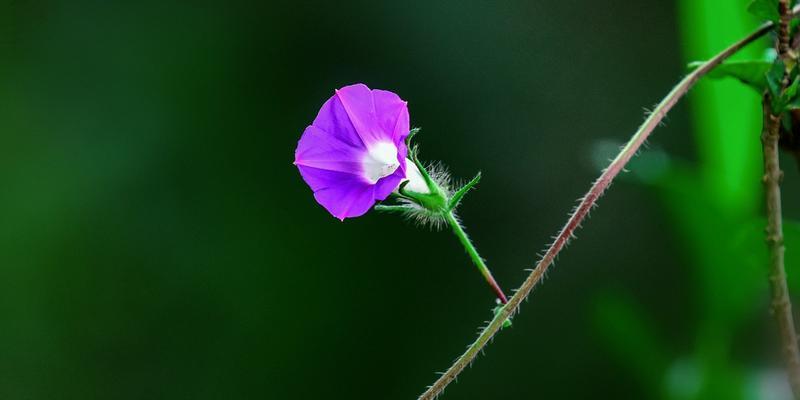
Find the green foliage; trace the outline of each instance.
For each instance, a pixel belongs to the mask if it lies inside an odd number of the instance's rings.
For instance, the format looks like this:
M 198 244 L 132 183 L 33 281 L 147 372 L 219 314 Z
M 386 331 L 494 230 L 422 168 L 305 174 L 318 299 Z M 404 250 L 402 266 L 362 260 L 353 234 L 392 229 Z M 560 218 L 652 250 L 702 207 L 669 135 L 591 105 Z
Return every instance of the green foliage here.
M 770 94 L 772 110 L 777 114 L 782 113 L 788 109 L 800 109 L 800 100 L 798 96 L 800 88 L 800 79 L 797 65 L 790 72 L 790 84 L 783 90 L 783 79 L 786 67 L 782 60 L 777 58 L 771 62 L 764 60 L 753 60 L 731 61 L 722 64 L 713 69 L 707 76 L 713 79 L 719 79 L 727 77 L 735 78 L 740 82 L 753 89 L 760 95 L 766 91 Z M 694 69 L 703 64 L 702 62 L 693 62 L 689 64 L 689 68 Z
M 798 91 L 800 88 L 800 80 L 799 71 L 796 64 L 789 73 L 789 84 L 784 90 L 782 86 L 785 70 L 785 65 L 781 60 L 776 59 L 766 76 L 767 78 L 767 85 L 771 100 L 771 106 L 774 114 L 782 114 L 788 109 L 796 109 L 800 104 L 800 99 L 798 99 Z
M 775 97 L 780 96 L 782 81 L 785 68 L 782 60 L 776 59 L 772 64 L 766 75 L 767 88 L 771 96 Z
M 629 368 L 631 374 L 641 381 L 647 387 L 656 390 L 661 386 L 670 361 L 666 349 L 668 347 L 665 343 L 653 321 L 646 317 L 646 312 L 637 306 L 635 299 L 627 298 L 617 290 L 610 290 L 598 297 L 595 303 L 595 322 L 600 336 L 605 340 L 608 345 Z
M 767 87 L 767 74 L 772 66 L 771 62 L 764 60 L 744 60 L 742 61 L 729 61 L 722 64 L 713 69 L 707 76 L 714 79 L 719 79 L 727 77 L 735 78 L 742 83 L 755 90 L 761 95 Z M 689 64 L 689 68 L 693 69 L 699 67 L 704 62 L 693 62 Z
M 763 20 L 767 20 L 777 22 L 779 18 L 779 14 L 778 9 L 779 0 L 754 0 L 748 5 L 747 11 Z

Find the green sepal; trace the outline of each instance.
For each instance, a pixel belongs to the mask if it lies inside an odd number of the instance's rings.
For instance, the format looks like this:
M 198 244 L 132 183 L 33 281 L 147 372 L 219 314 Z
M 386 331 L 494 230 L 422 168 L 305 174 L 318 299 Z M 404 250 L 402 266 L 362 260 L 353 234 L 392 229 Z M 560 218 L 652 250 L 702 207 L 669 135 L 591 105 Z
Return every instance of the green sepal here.
M 475 177 L 466 184 L 456 191 L 450 199 L 448 203 L 448 210 L 452 211 L 457 207 L 461 200 L 467 192 L 476 186 L 479 182 L 481 178 L 481 174 L 482 173 L 478 172 Z
M 761 19 L 771 21 L 777 23 L 780 17 L 779 10 L 779 0 L 754 0 L 747 6 L 747 11 Z
M 429 189 L 432 193 L 440 191 L 438 187 L 431 177 L 427 170 L 422 163 L 418 160 L 418 151 L 416 145 L 411 153 L 411 159 L 415 164 L 419 170 L 425 182 Z
M 408 151 L 407 158 L 413 160 L 417 159 L 418 151 L 418 146 L 412 144 L 413 138 L 420 132 L 421 128 L 417 127 L 411 129 L 405 139 Z
M 413 211 L 412 207 L 404 205 L 388 205 L 378 204 L 373 207 L 376 211 L 392 213 L 393 212 L 399 213 L 403 213 Z
M 432 178 L 423 164 L 419 160 L 417 156 L 418 153 L 415 147 L 413 152 L 409 152 L 414 156 L 411 159 L 415 164 L 420 172 L 430 192 L 426 194 L 421 193 L 398 190 L 400 193 L 413 199 L 429 210 L 436 211 L 446 211 L 447 201 L 447 197 L 445 193 Z
M 412 144 L 412 139 L 422 128 L 417 127 L 410 130 L 406 140 L 408 151 L 407 157 L 414 162 L 423 177 L 424 180 L 429 189 L 433 193 L 440 193 L 440 190 L 431 177 L 418 158 L 418 152 L 419 154 L 418 146 Z
M 406 138 L 406 142 L 408 147 L 410 148 L 413 137 L 422 129 L 418 127 L 415 127 L 410 130 Z
M 757 91 L 760 95 L 767 87 L 767 80 L 766 75 L 772 65 L 771 61 L 761 60 L 743 60 L 741 61 L 730 61 L 719 65 L 710 71 L 707 76 L 713 79 L 720 79 L 728 77 L 734 78 Z M 692 62 L 687 66 L 692 70 L 697 68 L 706 62 Z
M 394 195 L 410 201 L 416 204 L 434 214 L 443 214 L 451 211 L 455 208 L 466 193 L 480 181 L 480 173 L 463 187 L 458 190 L 452 197 L 448 197 L 447 190 L 440 187 L 438 183 L 434 181 L 430 174 L 418 158 L 419 151 L 417 145 L 411 142 L 417 133 L 422 129 L 417 127 L 410 130 L 406 138 L 406 142 L 408 149 L 407 157 L 413 162 L 418 169 L 430 193 L 421 193 L 407 190 L 408 180 L 402 182 Z M 376 206 L 376 209 L 383 211 L 395 211 L 399 212 L 410 211 L 409 209 L 402 208 L 398 208 L 391 206 Z
M 405 197 L 410 199 L 424 208 L 431 211 L 438 212 L 447 212 L 447 199 L 438 187 L 434 183 L 435 190 L 431 188 L 431 193 L 419 193 L 405 190 L 405 184 L 398 188 L 398 192 Z M 423 172 L 422 168 L 419 169 Z

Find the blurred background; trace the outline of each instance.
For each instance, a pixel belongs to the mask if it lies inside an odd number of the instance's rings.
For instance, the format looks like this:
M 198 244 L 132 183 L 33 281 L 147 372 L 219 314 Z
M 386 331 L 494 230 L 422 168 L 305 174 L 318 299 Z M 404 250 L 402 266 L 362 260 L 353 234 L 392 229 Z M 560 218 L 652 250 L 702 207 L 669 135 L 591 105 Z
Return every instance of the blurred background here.
M 706 59 L 759 25 L 742 0 L 471 1 L 197 2 L 9 1 L 0 6 L 0 398 L 9 399 L 413 399 L 445 369 L 490 317 L 494 298 L 452 234 L 419 229 L 395 216 L 373 213 L 341 223 L 317 205 L 292 162 L 297 139 L 335 88 L 356 82 L 394 91 L 407 100 L 425 161 L 442 160 L 459 179 L 483 171 L 483 182 L 464 200 L 460 215 L 500 284 L 508 291 L 520 284 L 577 200 L 651 108 L 686 71 L 686 62 Z M 612 188 L 515 320 L 445 394 L 444 399 L 515 398 L 782 399 L 773 327 L 769 314 L 760 183 L 759 94 L 730 80 L 702 82 L 649 141 L 649 147 Z M 793 161 L 786 156 L 785 216 L 800 219 L 800 176 Z M 800 287 L 800 227 L 787 221 L 788 272 L 794 289 Z M 761 57 L 768 39 L 749 47 L 741 57 Z

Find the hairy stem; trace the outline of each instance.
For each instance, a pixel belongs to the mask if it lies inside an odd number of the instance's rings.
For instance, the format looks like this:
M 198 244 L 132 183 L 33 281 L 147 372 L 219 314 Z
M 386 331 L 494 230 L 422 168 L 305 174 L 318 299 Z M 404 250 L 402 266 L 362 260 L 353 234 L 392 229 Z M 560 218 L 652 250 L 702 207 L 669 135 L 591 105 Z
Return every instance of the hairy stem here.
M 458 220 L 452 211 L 449 211 L 444 214 L 447 222 L 451 227 L 455 235 L 456 235 L 470 257 L 485 279 L 495 293 L 502 304 L 506 304 L 508 301 L 506 296 L 491 274 L 483 259 L 480 256 Z
M 772 295 L 772 311 L 777 321 L 782 345 L 782 353 L 789 372 L 790 383 L 795 398 L 800 398 L 800 357 L 788 289 L 784 264 L 784 244 L 782 224 L 782 213 L 780 184 L 783 174 L 779 165 L 779 151 L 780 117 L 773 115 L 768 96 L 765 96 L 763 101 L 764 119 L 761 138 L 763 152 L 764 172 L 763 181 L 765 188 L 765 193 L 767 216 L 766 240 L 769 250 L 769 277 Z
M 541 279 L 556 257 L 564 247 L 599 198 L 623 168 L 635 154 L 651 133 L 659 124 L 673 107 L 689 90 L 697 81 L 715 67 L 745 46 L 771 30 L 773 23 L 769 22 L 707 61 L 684 78 L 674 87 L 647 118 L 616 157 L 602 173 L 582 199 L 542 258 L 517 291 L 481 332 L 478 337 L 467 349 L 418 399 L 423 400 L 432 400 L 441 394 L 444 390 L 476 357 L 500 329 L 505 321 L 516 313 L 521 302 L 527 298 L 533 288 Z

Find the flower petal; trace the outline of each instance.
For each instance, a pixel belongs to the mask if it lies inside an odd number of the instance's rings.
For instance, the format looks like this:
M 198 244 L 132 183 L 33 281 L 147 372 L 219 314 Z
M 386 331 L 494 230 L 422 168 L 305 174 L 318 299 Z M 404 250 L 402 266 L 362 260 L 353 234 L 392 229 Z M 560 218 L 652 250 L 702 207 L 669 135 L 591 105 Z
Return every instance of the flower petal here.
M 373 91 L 363 84 L 353 84 L 355 85 L 346 86 L 336 91 L 336 96 L 341 102 L 349 117 L 355 130 L 368 148 L 374 142 L 388 141 L 392 139 L 392 131 L 382 129 L 378 120 L 376 106 L 373 95 Z
M 299 169 L 303 178 L 312 189 L 316 200 L 321 205 L 333 215 L 341 220 L 345 218 L 360 216 L 367 212 L 375 202 L 374 193 L 374 186 L 366 182 L 360 177 L 347 173 L 326 170 L 299 165 Z
M 395 93 L 383 90 L 376 89 L 372 91 L 378 123 L 383 131 L 391 135 L 393 139 L 399 137 L 399 135 L 408 134 L 409 128 L 407 102 L 404 101 Z
M 405 173 L 405 161 L 407 154 L 407 148 L 405 144 L 405 140 L 410 130 L 409 117 L 407 102 L 404 101 L 395 93 L 383 90 L 376 89 L 372 91 L 378 119 L 378 123 L 385 133 L 390 134 L 393 141 L 398 149 L 398 161 L 400 161 L 400 169 Z
M 338 136 L 332 135 L 314 125 L 307 127 L 299 141 L 295 154 L 295 164 L 327 170 L 349 173 L 356 175 L 362 175 L 362 160 L 366 151 L 362 148 L 353 146 L 344 141 Z
M 324 103 L 319 112 L 312 125 L 335 137 L 341 141 L 353 147 L 367 148 L 366 145 L 355 129 L 342 103 L 336 95 L 334 95 Z
M 405 177 L 405 174 L 399 167 L 394 173 L 390 175 L 380 179 L 375 185 L 374 194 L 374 198 L 380 201 L 384 200 L 398 187 L 400 183 Z

